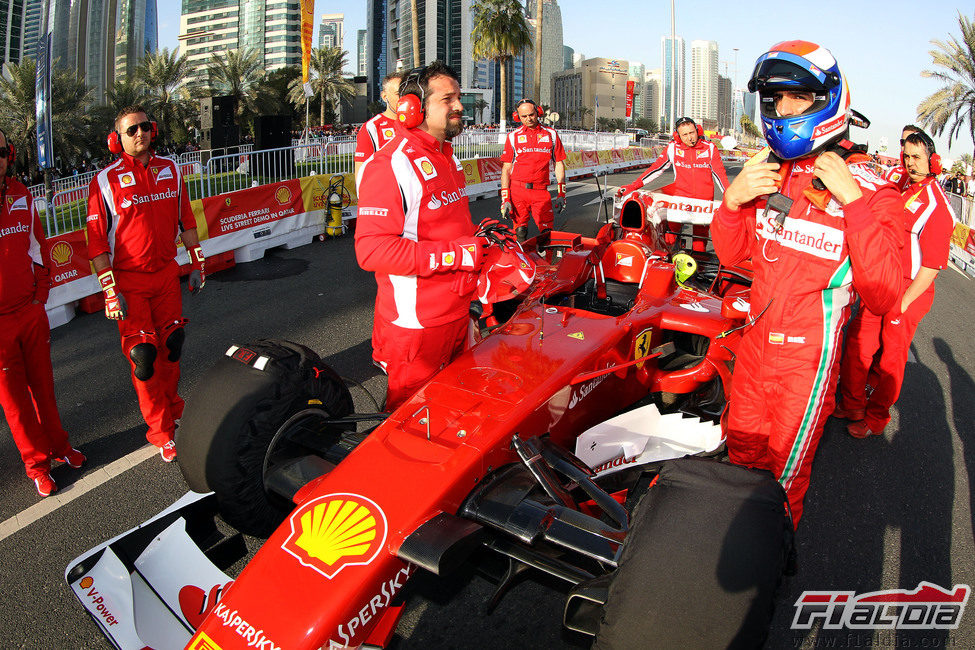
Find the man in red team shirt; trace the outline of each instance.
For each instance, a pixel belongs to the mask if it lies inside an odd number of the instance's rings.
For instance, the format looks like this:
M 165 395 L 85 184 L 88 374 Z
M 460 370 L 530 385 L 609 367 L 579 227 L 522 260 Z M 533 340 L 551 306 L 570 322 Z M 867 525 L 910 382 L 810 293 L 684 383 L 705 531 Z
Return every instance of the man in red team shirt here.
M 453 154 L 450 140 L 463 130 L 463 106 L 460 100 L 459 76 L 451 68 L 437 62 L 406 73 L 399 94 L 398 116 L 401 126 L 393 140 L 367 160 L 358 177 L 359 206 L 355 237 L 356 257 L 362 269 L 375 272 L 378 287 L 375 311 L 375 329 L 381 336 L 373 342 L 375 359 L 383 364 L 388 374 L 386 410 L 396 409 L 466 347 L 470 322 L 469 308 L 488 241 L 476 235 L 470 214 L 462 166 Z
M 386 105 L 384 112 L 376 115 L 361 126 L 357 134 L 354 161 L 354 169 L 356 176 L 366 160 L 394 137 L 396 130 L 396 113 L 395 109 L 399 98 L 398 89 L 402 79 L 402 72 L 394 72 L 386 76 L 382 81 L 382 90 L 380 96 Z
M 550 181 L 549 164 L 553 160 L 557 187 L 555 206 L 561 213 L 565 208 L 565 151 L 556 130 L 540 125 L 540 109 L 531 99 L 522 99 L 516 107 L 516 113 L 522 126 L 508 134 L 501 158 L 503 162 L 501 177 L 501 215 L 506 218 L 512 212 L 517 239 L 522 242 L 526 238 L 529 215 L 533 218 L 540 232 L 552 229 L 554 224 L 553 203 L 547 188 Z
M 617 196 L 621 197 L 650 183 L 672 168 L 676 177 L 674 183 L 659 190 L 665 194 L 705 200 L 715 200 L 715 188 L 723 193 L 728 184 L 726 173 L 717 148 L 714 144 L 703 138 L 697 124 L 690 117 L 682 117 L 677 120 L 672 140 L 658 158 L 640 178 L 618 190 Z M 695 250 L 705 250 L 706 244 L 702 238 L 708 235 L 708 227 L 704 225 L 693 225 L 693 232 L 696 237 L 692 245 Z M 669 235 L 667 243 L 673 243 L 675 236 Z
M 901 249 L 902 280 L 900 298 L 882 317 L 863 307 L 851 323 L 840 375 L 841 397 L 835 416 L 852 420 L 848 425 L 850 435 L 859 438 L 882 434 L 890 419 L 889 409 L 897 401 L 902 384 L 911 341 L 920 322 L 932 305 L 935 291 L 934 281 L 940 270 L 947 267 L 950 240 L 954 225 L 954 216 L 948 200 L 937 181 L 937 169 L 940 165 L 933 142 L 925 133 L 918 131 L 906 136 L 902 157 L 909 180 L 901 195 L 904 202 L 903 221 L 904 244 Z M 868 375 L 874 390 L 867 395 Z M 879 347 L 880 356 L 874 359 Z
M 186 188 L 178 165 L 172 159 L 156 156 L 151 149 L 157 126 L 138 105 L 122 109 L 115 121 L 115 131 L 109 135 L 109 148 L 120 157 L 97 174 L 90 183 L 87 221 L 88 253 L 105 297 L 105 316 L 118 322 L 123 352 L 130 361 L 133 382 L 144 419 L 148 425 L 147 440 L 158 448 L 165 463 L 177 457 L 173 437 L 175 422 L 182 415 L 183 401 L 177 393 L 180 355 L 185 337 L 180 291 L 175 239 L 179 236 L 190 257 L 192 269 L 188 285 L 192 293 L 204 288 L 204 258 Z
M 27 476 L 33 481 L 40 496 L 46 497 L 58 489 L 50 475 L 52 459 L 60 459 L 77 469 L 87 460 L 82 453 L 72 447 L 60 420 L 54 393 L 53 373 L 50 355 L 50 329 L 44 305 L 50 288 L 50 274 L 44 264 L 47 257 L 47 243 L 29 190 L 12 176 L 13 148 L 0 131 L 0 267 L 0 352 L 0 403 L 25 467 Z

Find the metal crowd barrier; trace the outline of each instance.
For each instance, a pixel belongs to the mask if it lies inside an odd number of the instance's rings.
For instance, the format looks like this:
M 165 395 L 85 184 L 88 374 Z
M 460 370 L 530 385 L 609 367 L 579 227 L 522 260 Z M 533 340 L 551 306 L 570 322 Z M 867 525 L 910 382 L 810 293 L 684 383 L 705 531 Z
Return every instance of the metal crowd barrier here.
M 302 145 L 257 151 L 243 152 L 209 157 L 200 176 L 201 196 L 211 196 L 271 183 L 319 174 L 332 174 L 351 173 L 353 169 L 354 141 L 344 142 L 313 142 Z

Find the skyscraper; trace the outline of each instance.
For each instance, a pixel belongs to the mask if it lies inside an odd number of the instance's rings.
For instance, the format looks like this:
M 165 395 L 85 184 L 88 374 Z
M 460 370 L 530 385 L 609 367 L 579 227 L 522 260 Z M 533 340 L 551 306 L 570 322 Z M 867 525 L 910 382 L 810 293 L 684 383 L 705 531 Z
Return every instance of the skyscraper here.
M 190 84 L 206 83 L 211 55 L 233 50 L 254 51 L 259 54 L 263 69 L 270 71 L 291 65 L 299 65 L 301 61 L 300 28 L 300 4 L 268 0 L 183 0 L 179 40 L 179 54 L 187 56 L 189 74 L 186 81 Z
M 660 130 L 666 133 L 667 126 L 661 124 L 661 115 L 660 111 L 662 103 L 661 99 L 662 89 L 662 69 L 658 68 L 646 71 L 644 79 L 643 108 L 643 116 L 650 119 Z
M 366 6 L 367 22 L 366 48 L 366 53 L 368 101 L 378 101 L 380 96 L 380 87 L 382 78 L 387 74 L 388 58 L 388 45 L 389 39 L 387 27 L 389 21 L 388 10 L 388 0 L 367 0 Z
M 628 79 L 634 81 L 634 93 L 632 111 L 631 117 L 634 121 L 643 117 L 644 113 L 643 98 L 644 92 L 645 68 L 644 64 L 636 62 L 630 62 L 629 67 L 629 75 Z
M 716 129 L 718 124 L 718 45 L 715 41 L 696 40 L 691 43 L 692 54 L 691 84 L 689 116 L 698 121 L 707 129 Z
M 323 14 L 319 29 L 318 48 L 322 48 L 343 47 L 344 31 L 344 14 L 341 13 L 337 14 Z
M 92 90 L 96 101 L 104 103 L 114 82 L 130 76 L 143 58 L 148 54 L 156 51 L 158 40 L 156 0 L 90 0 L 83 2 L 68 0 L 51 0 L 55 4 L 55 23 L 53 29 L 53 57 L 64 67 L 78 74 Z M 32 28 L 35 40 L 41 28 L 39 24 Z M 28 4 L 28 13 L 34 8 Z
M 462 87 L 470 87 L 473 79 L 470 32 L 472 27 L 471 0 L 417 0 L 420 64 L 424 65 L 439 59 L 460 73 Z M 386 68 L 378 76 L 380 80 L 386 73 L 400 68 L 408 70 L 414 66 L 412 35 L 412 17 L 410 9 L 410 0 L 368 0 L 367 19 L 370 9 L 384 4 L 386 41 Z
M 574 49 L 568 46 L 563 46 L 563 69 L 566 70 L 573 68 Z
M 367 76 L 368 65 L 367 62 L 367 30 L 361 29 L 363 30 L 357 30 L 357 57 L 356 76 Z
M 669 129 L 684 113 L 685 63 L 685 50 L 683 38 L 678 37 L 663 36 L 661 40 L 662 82 L 660 112 Z
M 3 48 L 3 62 L 19 63 L 23 54 L 24 44 L 23 34 L 25 13 L 22 2 L 0 2 L 0 44 Z

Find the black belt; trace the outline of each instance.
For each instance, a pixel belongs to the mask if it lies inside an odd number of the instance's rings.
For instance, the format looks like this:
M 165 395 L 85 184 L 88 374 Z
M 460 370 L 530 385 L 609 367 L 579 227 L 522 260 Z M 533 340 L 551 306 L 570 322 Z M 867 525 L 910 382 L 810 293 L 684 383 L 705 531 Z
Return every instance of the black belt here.
M 524 187 L 526 189 L 547 189 L 549 183 L 526 183 L 512 180 L 511 183 L 516 184 L 520 187 Z

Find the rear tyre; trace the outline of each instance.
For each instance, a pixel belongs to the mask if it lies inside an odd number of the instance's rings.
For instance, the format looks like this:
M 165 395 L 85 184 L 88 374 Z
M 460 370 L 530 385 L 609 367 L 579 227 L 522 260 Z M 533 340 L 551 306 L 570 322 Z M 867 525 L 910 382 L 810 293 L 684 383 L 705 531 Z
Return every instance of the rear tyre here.
M 292 503 L 267 492 L 264 480 L 265 462 L 276 433 L 291 416 L 313 405 L 333 417 L 343 417 L 354 410 L 351 394 L 338 376 L 310 349 L 288 341 L 263 340 L 243 346 L 234 346 L 203 377 L 198 388 L 187 401 L 181 425 L 175 437 L 181 471 L 193 491 L 215 493 L 220 513 L 227 522 L 242 532 L 258 536 L 268 536 L 293 507 Z
M 612 580 L 594 646 L 598 650 L 657 647 L 664 648 L 759 648 L 764 643 L 771 619 L 775 591 L 786 566 L 792 544 L 792 524 L 784 509 L 785 492 L 771 475 L 707 459 L 687 458 L 665 463 L 658 478 L 635 507 L 618 567 Z

